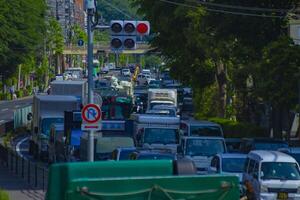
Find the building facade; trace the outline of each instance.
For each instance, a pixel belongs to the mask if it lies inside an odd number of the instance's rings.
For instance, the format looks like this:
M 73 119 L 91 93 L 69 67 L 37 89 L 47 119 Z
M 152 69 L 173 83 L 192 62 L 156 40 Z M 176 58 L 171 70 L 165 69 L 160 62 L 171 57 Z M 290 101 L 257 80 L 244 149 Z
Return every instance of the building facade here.
M 48 15 L 57 19 L 60 24 L 62 28 L 66 44 L 70 44 L 72 35 L 72 28 L 74 25 L 78 25 L 84 29 L 85 25 L 85 17 L 84 4 L 84 0 L 47 0 L 48 10 Z

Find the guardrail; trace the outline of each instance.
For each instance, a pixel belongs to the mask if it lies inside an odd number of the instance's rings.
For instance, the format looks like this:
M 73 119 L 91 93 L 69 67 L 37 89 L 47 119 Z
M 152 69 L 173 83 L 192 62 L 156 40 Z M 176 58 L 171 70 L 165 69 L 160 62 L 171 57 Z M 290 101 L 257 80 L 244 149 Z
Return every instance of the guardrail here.
M 21 157 L 16 152 L 1 145 L 0 146 L 0 164 L 4 165 L 6 167 L 12 172 L 23 179 L 24 180 L 31 186 L 37 189 L 41 189 L 44 191 L 46 191 L 48 183 L 48 169 L 44 167 L 43 168 L 40 164 Z

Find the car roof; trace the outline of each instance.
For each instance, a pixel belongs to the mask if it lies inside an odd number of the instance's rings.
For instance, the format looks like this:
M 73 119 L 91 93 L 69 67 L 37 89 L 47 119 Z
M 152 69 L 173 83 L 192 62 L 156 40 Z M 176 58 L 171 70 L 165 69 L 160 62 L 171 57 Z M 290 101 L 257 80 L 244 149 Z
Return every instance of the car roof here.
M 255 142 L 259 142 L 274 143 L 286 143 L 288 142 L 283 140 L 271 138 L 242 138 L 242 140 L 246 140 Z
M 274 151 L 258 150 L 253 150 L 255 151 L 251 151 L 248 155 L 248 157 L 253 159 L 265 162 L 287 162 L 296 163 L 296 160 L 292 157 L 284 153 L 278 151 Z
M 224 158 L 247 158 L 247 154 L 237 153 L 224 153 L 222 154 L 217 154 L 219 157 Z
M 186 139 L 204 139 L 219 140 L 224 140 L 224 138 L 222 137 L 211 137 L 207 136 L 209 137 L 205 136 L 185 136 L 181 138 Z
M 216 123 L 210 121 L 198 120 L 192 119 L 188 119 L 190 120 L 182 120 L 182 122 L 183 122 L 190 125 L 197 125 L 212 126 L 219 126 L 220 128 L 220 125 Z
M 132 151 L 136 150 L 136 147 L 118 147 L 120 148 L 115 148 L 119 151 L 129 151 L 134 150 Z

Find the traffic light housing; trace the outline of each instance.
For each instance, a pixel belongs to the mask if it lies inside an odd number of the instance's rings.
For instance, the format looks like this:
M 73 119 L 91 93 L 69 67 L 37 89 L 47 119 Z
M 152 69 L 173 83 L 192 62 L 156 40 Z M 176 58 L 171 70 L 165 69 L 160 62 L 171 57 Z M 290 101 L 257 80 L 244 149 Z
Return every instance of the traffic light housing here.
M 137 36 L 142 36 L 149 35 L 150 31 L 150 25 L 148 21 L 143 21 L 123 20 L 125 21 L 119 20 L 113 20 L 110 22 L 110 26 L 111 42 L 110 41 L 111 50 L 114 51 L 131 50 L 136 49 L 136 40 Z

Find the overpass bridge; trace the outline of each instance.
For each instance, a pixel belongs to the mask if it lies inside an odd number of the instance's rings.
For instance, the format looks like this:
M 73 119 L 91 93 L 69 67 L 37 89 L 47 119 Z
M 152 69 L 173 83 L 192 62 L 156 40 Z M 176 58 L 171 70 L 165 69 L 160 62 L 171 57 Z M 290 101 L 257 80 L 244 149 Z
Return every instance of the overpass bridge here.
M 150 47 L 150 45 L 149 44 L 141 43 L 137 43 L 137 48 L 134 50 L 123 50 L 118 52 L 118 53 L 125 54 L 131 54 L 140 55 L 145 54 L 150 51 L 154 50 L 155 48 Z M 68 45 L 70 46 L 65 46 L 63 53 L 63 55 L 87 55 L 87 45 L 82 46 L 82 47 L 75 45 Z M 96 54 L 99 52 L 103 52 L 107 54 L 113 53 L 117 53 L 113 51 L 111 51 L 110 45 L 106 43 L 96 43 L 94 44 L 93 53 Z

